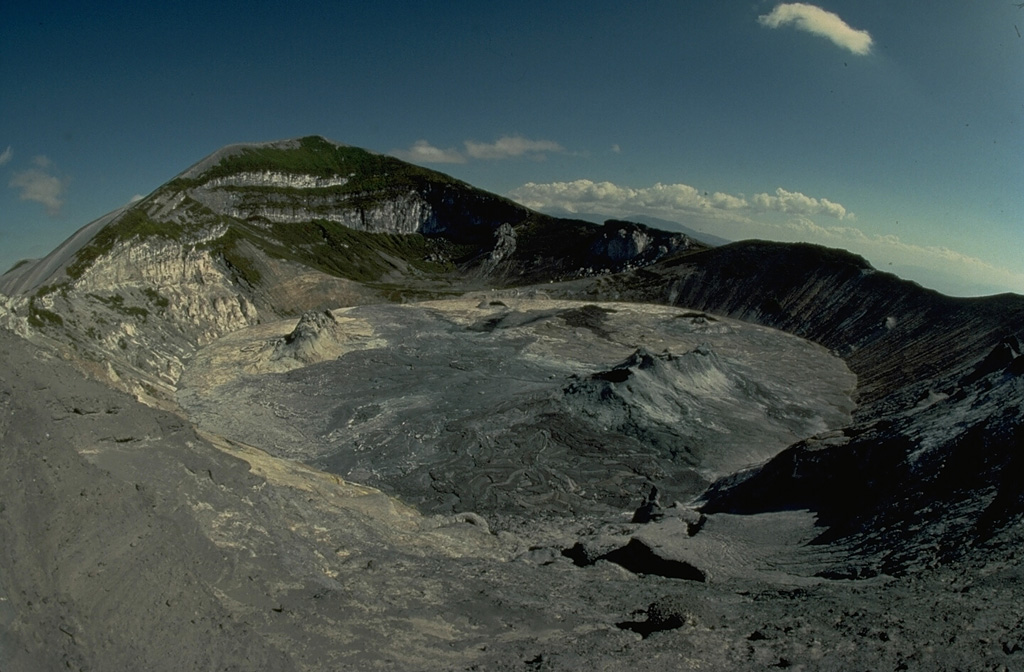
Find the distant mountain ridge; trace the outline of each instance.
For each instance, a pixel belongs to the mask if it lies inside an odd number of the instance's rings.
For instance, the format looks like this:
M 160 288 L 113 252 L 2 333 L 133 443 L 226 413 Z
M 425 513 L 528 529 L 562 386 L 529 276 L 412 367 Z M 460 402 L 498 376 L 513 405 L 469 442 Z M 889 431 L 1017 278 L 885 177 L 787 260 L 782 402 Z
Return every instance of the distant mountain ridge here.
M 688 227 L 678 222 L 651 216 L 636 214 L 618 217 L 611 217 L 594 213 L 572 212 L 559 208 L 541 208 L 540 211 L 552 216 L 576 218 L 586 221 L 601 223 L 610 220 L 632 222 L 667 231 L 679 232 L 695 240 L 711 246 L 718 246 L 727 244 L 733 241 L 724 238 Z

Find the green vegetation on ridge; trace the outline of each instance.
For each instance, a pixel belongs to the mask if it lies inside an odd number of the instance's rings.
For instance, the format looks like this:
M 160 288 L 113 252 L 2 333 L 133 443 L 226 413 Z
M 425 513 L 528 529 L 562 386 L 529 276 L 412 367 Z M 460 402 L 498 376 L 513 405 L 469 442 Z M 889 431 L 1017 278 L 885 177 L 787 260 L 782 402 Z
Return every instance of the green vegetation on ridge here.
M 360 148 L 336 145 L 316 135 L 287 143 L 236 148 L 198 176 L 173 180 L 156 192 L 162 198 L 134 204 L 98 233 L 67 267 L 67 276 L 75 281 L 99 258 L 118 244 L 135 239 L 163 238 L 207 251 L 222 262 L 226 271 L 238 282 L 255 288 L 263 279 L 262 266 L 254 250 L 357 282 L 390 282 L 401 276 L 442 276 L 480 257 L 493 247 L 497 228 L 506 222 L 516 228 L 514 259 L 509 257 L 502 270 L 521 280 L 560 277 L 567 268 L 575 270 L 603 264 L 592 248 L 608 230 L 583 221 L 557 219 L 531 211 L 507 199 L 474 188 L 449 176 Z M 330 219 L 335 212 L 365 213 L 404 196 L 415 191 L 439 226 L 436 234 L 397 234 L 356 230 Z M 244 185 L 225 184 L 207 189 L 231 192 L 232 216 L 220 212 L 196 191 L 218 177 L 269 172 L 346 179 L 344 184 L 306 188 L 262 184 Z M 264 208 L 301 212 L 309 220 L 285 223 L 270 221 L 260 215 Z M 160 199 L 175 207 L 164 221 L 152 215 Z
M 436 238 L 429 238 L 420 234 L 397 234 L 360 231 L 326 220 L 315 220 L 310 222 L 291 224 L 273 224 L 271 237 L 254 239 L 251 234 L 245 236 L 269 254 L 282 258 L 294 260 L 332 275 L 363 282 L 373 282 L 396 270 L 404 270 L 403 266 L 424 274 L 440 274 L 453 270 L 453 265 L 440 259 L 456 258 L 470 251 Z
M 151 218 L 140 205 L 127 210 L 117 219 L 100 230 L 85 247 L 80 250 L 74 260 L 66 269 L 67 276 L 72 279 L 77 279 L 89 268 L 96 259 L 110 251 L 118 242 L 135 238 L 160 237 L 171 240 L 180 240 L 183 233 L 182 227 L 173 223 L 160 222 Z
M 307 175 L 324 178 L 348 178 L 347 184 L 325 188 L 336 193 L 384 192 L 393 193 L 423 187 L 429 183 L 468 186 L 461 182 L 441 173 L 407 163 L 393 157 L 377 154 L 355 147 L 336 145 L 318 136 L 309 136 L 298 140 L 298 147 L 266 146 L 245 147 L 237 153 L 226 156 L 196 178 L 180 178 L 167 185 L 172 188 L 185 188 L 198 186 L 210 180 L 235 175 L 239 173 L 268 171 Z M 264 188 L 281 192 L 281 188 Z
M 47 326 L 63 326 L 64 322 L 63 318 L 58 314 L 39 305 L 36 297 L 32 297 L 29 302 L 28 309 L 28 323 L 33 326 L 41 329 Z
M 137 318 L 144 320 L 148 319 L 149 312 L 147 309 L 137 306 L 125 305 L 124 298 L 121 294 L 113 294 L 106 296 L 95 294 L 90 294 L 90 296 L 111 309 L 128 317 Z

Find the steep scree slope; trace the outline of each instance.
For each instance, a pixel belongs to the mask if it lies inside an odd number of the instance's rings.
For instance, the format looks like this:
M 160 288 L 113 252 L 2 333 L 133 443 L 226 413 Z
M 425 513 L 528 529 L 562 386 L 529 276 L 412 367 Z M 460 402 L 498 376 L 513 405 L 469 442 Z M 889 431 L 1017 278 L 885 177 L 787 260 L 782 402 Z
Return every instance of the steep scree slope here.
M 1011 475 L 1019 473 L 1024 377 L 1019 343 L 1024 336 L 1024 297 L 1011 294 L 973 299 L 951 298 L 871 268 L 863 259 L 846 252 L 816 246 L 747 241 L 672 259 L 631 274 L 570 283 L 552 292 L 573 296 L 593 294 L 687 306 L 779 328 L 823 344 L 842 356 L 858 378 L 858 405 L 851 427 L 798 443 L 761 468 L 725 479 L 707 494 L 706 511 L 750 512 L 802 508 L 815 509 L 832 529 L 822 540 L 842 538 L 864 550 L 865 571 L 903 571 L 909 566 L 955 556 L 988 539 L 999 526 L 1016 523 L 1023 511 L 1021 488 Z

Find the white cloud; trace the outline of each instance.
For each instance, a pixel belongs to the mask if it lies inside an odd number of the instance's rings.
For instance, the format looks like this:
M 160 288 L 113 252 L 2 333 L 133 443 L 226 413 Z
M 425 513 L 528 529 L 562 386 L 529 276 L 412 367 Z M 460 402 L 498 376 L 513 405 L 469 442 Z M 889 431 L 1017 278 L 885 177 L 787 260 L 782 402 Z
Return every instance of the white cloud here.
M 492 143 L 479 143 L 472 141 L 465 141 L 466 153 L 471 157 L 477 159 L 502 159 L 526 156 L 533 158 L 542 158 L 547 153 L 560 153 L 565 151 L 557 142 L 543 140 L 532 140 L 519 136 L 505 136 Z
M 559 208 L 572 212 L 597 212 L 601 214 L 622 215 L 637 213 L 676 217 L 698 214 L 705 216 L 733 218 L 741 213 L 764 212 L 768 211 L 806 215 L 826 215 L 839 219 L 854 218 L 844 206 L 824 198 L 820 199 L 778 188 L 774 195 L 764 193 L 756 195 L 750 200 L 743 196 L 720 192 L 708 193 L 686 184 L 658 184 L 642 188 L 623 187 L 609 182 L 598 182 L 583 179 L 570 182 L 557 182 L 545 184 L 528 183 L 510 193 L 511 197 L 529 207 L 538 208 Z
M 611 151 L 616 154 L 617 154 L 621 153 L 621 149 L 619 145 L 620 144 L 613 144 L 611 147 Z
M 12 159 L 13 155 L 12 147 L 8 146 L 0 155 L 0 166 L 7 164 Z
M 664 213 L 707 209 L 712 206 L 711 201 L 693 187 L 685 184 L 657 184 L 644 188 L 623 187 L 610 182 L 598 182 L 583 179 L 570 182 L 557 182 L 544 184 L 528 183 L 510 193 L 511 197 L 529 207 L 542 208 L 561 208 L 571 212 L 594 211 L 611 214 L 623 214 L 640 211 L 656 211 Z
M 9 187 L 20 190 L 19 199 L 37 202 L 45 206 L 48 213 L 53 216 L 58 215 L 63 204 L 63 194 L 66 182 L 46 171 L 52 166 L 52 162 L 45 156 L 37 156 L 32 161 L 37 167 L 15 173 L 9 183 Z
M 741 196 L 736 196 L 720 192 L 715 192 L 710 197 L 709 202 L 713 208 L 727 210 L 738 210 L 749 207 L 746 199 Z
M 820 199 L 810 197 L 798 192 L 791 192 L 779 187 L 773 196 L 766 193 L 756 194 L 751 200 L 758 209 L 804 215 L 825 215 L 839 219 L 854 218 L 853 214 L 848 212 L 844 206 L 824 198 Z
M 435 147 L 425 140 L 418 140 L 407 150 L 394 150 L 391 154 L 403 160 L 415 163 L 462 163 L 466 161 L 465 157 L 456 149 L 442 149 Z
M 868 31 L 853 29 L 837 15 L 813 5 L 802 3 L 787 3 L 777 5 L 769 14 L 760 16 L 758 20 L 761 25 L 771 28 L 776 28 L 791 24 L 796 28 L 828 39 L 838 46 L 857 54 L 866 54 L 870 52 L 873 41 Z
M 419 140 L 406 150 L 393 150 L 392 154 L 401 159 L 416 163 L 465 163 L 468 159 L 493 160 L 526 157 L 538 160 L 545 158 L 547 153 L 561 153 L 566 150 L 556 142 L 543 140 L 532 140 L 519 136 L 505 136 L 492 143 L 481 143 L 468 140 L 464 142 L 464 152 L 454 148 L 444 149 L 437 148 L 425 140 Z

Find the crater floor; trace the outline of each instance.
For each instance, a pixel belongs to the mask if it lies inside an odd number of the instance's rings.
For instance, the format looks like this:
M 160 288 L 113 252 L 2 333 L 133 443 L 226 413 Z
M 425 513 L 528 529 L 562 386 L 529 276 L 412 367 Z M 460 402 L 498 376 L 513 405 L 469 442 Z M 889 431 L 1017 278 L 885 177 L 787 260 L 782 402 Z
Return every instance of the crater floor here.
M 665 500 L 686 501 L 701 493 L 712 479 L 767 459 L 799 439 L 848 423 L 854 404 L 850 396 L 857 380 L 841 360 L 814 343 L 771 329 L 689 310 L 653 305 L 573 302 L 492 294 L 420 304 L 363 306 L 338 310 L 297 336 L 295 320 L 258 326 L 228 335 L 199 352 L 181 379 L 179 402 L 201 429 L 385 490 L 430 513 L 474 511 L 492 518 L 543 513 L 608 515 L 634 508 L 653 484 Z
M 534 431 L 551 433 L 549 448 L 519 462 L 522 473 L 489 489 L 517 506 L 519 526 L 510 530 L 468 514 L 424 516 L 394 498 L 209 432 L 198 432 L 176 415 L 152 409 L 81 375 L 64 361 L 0 331 L 0 570 L 0 652 L 6 669 L 484 670 L 790 669 L 817 670 L 1018 670 L 1024 650 L 1020 524 L 950 565 L 937 563 L 900 575 L 847 576 L 828 571 L 857 549 L 813 542 L 822 531 L 809 511 L 696 515 L 663 499 L 662 518 L 641 524 L 610 517 L 557 515 L 557 499 L 530 501 L 526 479 L 574 428 L 602 429 L 624 452 L 631 432 L 647 426 L 656 463 L 670 471 L 672 447 L 718 434 L 667 433 L 656 411 L 671 400 L 699 417 L 714 417 L 695 400 L 740 400 L 762 413 L 835 397 L 841 410 L 852 376 L 820 349 L 775 332 L 669 308 L 478 299 L 456 303 L 337 311 L 334 317 L 264 326 L 218 341 L 194 363 L 183 397 L 214 423 L 272 449 L 325 463 L 362 440 L 413 425 L 422 436 L 431 416 L 410 401 L 431 394 L 451 405 L 455 425 L 498 413 L 522 412 L 524 432 L 532 429 L 519 400 L 539 398 L 562 415 Z M 573 505 L 599 514 L 614 505 L 616 489 L 587 475 L 608 457 L 580 452 L 578 466 L 557 466 L 577 487 L 550 482 Z M 386 444 L 431 480 L 452 433 L 446 430 L 431 441 Z M 713 472 L 737 457 L 723 450 L 715 463 L 687 463 L 691 473 Z M 474 471 L 441 481 L 471 499 Z M 396 470 L 378 477 L 393 493 L 416 481 Z M 796 432 L 812 420 L 794 412 L 771 417 Z M 473 440 L 504 440 L 501 415 Z M 423 500 L 440 509 L 455 507 L 437 491 Z M 366 395 L 340 397 L 345 376 Z M 483 352 L 479 370 L 451 367 Z M 353 411 L 371 402 L 382 407 L 361 421 Z M 395 396 L 372 396 L 375 383 Z M 288 406 L 306 391 L 305 406 Z M 491 460 L 515 459 L 493 450 Z M 678 450 L 679 465 L 694 456 Z

